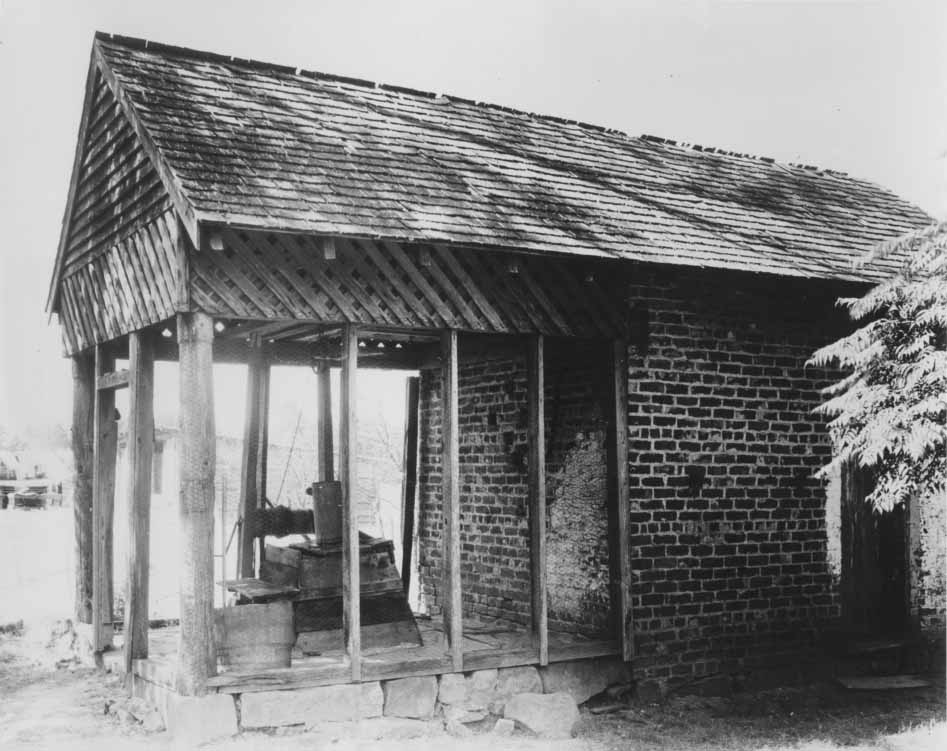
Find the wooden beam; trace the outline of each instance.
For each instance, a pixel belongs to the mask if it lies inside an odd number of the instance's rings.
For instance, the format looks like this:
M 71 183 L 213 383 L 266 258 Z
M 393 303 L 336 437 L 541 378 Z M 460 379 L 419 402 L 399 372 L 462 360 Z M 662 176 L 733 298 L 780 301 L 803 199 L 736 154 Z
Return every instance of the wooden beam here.
M 127 686 L 131 683 L 133 661 L 148 657 L 150 533 L 150 520 L 154 439 L 154 365 L 153 350 L 150 338 L 139 332 L 129 334 L 129 388 L 128 444 L 129 464 L 128 497 L 128 541 L 127 564 L 128 574 L 125 607 L 125 626 L 124 661 Z
M 357 518 L 357 468 L 356 445 L 357 428 L 356 419 L 356 385 L 358 350 L 357 328 L 348 324 L 343 332 L 342 351 L 340 424 L 340 451 L 339 472 L 342 490 L 342 514 L 343 534 L 342 547 L 343 593 L 343 636 L 350 661 L 352 682 L 361 681 L 361 659 L 359 533 Z
M 96 380 L 96 388 L 99 390 L 107 390 L 111 389 L 115 390 L 128 387 L 129 383 L 129 371 L 126 369 L 117 371 L 104 373 L 99 375 Z
M 117 426 L 115 404 L 115 392 L 111 390 L 97 390 L 95 396 L 94 456 L 95 462 L 93 481 L 93 606 L 92 610 L 93 634 L 93 651 L 98 654 L 112 645 L 113 566 L 113 532 L 115 473 L 117 449 Z M 114 370 L 114 356 L 102 345 L 97 345 L 95 352 L 95 367 L 97 376 Z
M 403 459 L 402 521 L 401 525 L 402 535 L 402 555 L 401 568 L 403 591 L 407 597 L 410 590 L 412 551 L 413 547 L 418 459 L 418 438 L 420 378 L 414 375 L 406 380 L 406 392 L 405 433 Z
M 445 634 L 454 671 L 460 673 L 463 669 L 462 609 L 460 556 L 459 442 L 458 377 L 458 350 L 457 331 L 452 329 L 442 332 L 442 497 L 444 523 L 442 604 Z
M 72 357 L 73 385 L 73 415 L 71 435 L 74 463 L 73 508 L 75 539 L 75 616 L 80 623 L 92 623 L 93 575 L 93 488 L 94 462 L 95 364 L 93 355 L 83 354 Z
M 630 661 L 634 656 L 634 630 L 631 600 L 631 571 L 630 540 L 628 532 L 629 516 L 627 428 L 628 404 L 627 377 L 628 370 L 627 342 L 621 338 L 611 343 L 609 354 L 609 403 L 607 451 L 608 483 L 608 504 L 610 539 L 609 555 L 612 584 L 612 610 L 617 617 L 623 660 Z
M 251 578 L 255 576 L 253 546 L 253 538 L 249 533 L 249 519 L 254 510 L 259 506 L 259 490 L 257 478 L 260 444 L 261 373 L 263 366 L 262 347 L 259 338 L 254 338 L 249 354 L 246 388 L 245 415 L 241 469 L 241 483 L 239 519 L 240 523 L 238 542 L 238 578 Z
M 259 397 L 259 430 L 257 436 L 257 468 L 256 472 L 257 490 L 256 495 L 258 508 L 265 508 L 269 502 L 267 495 L 268 465 L 269 431 L 270 387 L 271 368 L 269 358 L 269 347 L 263 352 L 263 360 L 260 368 L 258 393 Z M 257 537 L 257 560 L 263 562 L 265 548 L 265 536 Z
M 541 334 L 529 338 L 527 363 L 528 437 L 528 491 L 531 564 L 531 620 L 533 635 L 538 645 L 539 665 L 547 665 L 549 660 L 546 572 L 546 497 L 545 474 L 545 418 L 544 369 L 545 341 Z
M 180 626 L 175 690 L 182 695 L 201 695 L 205 693 L 207 679 L 216 673 L 216 650 L 213 631 L 214 615 L 213 509 L 214 503 L 215 435 L 213 392 L 213 319 L 205 313 L 178 314 L 177 326 L 180 355 L 180 525 L 181 529 Z
M 334 463 L 331 376 L 330 366 L 325 362 L 319 365 L 317 379 L 318 401 L 317 426 L 318 460 L 318 477 L 320 481 L 331 481 L 335 479 Z

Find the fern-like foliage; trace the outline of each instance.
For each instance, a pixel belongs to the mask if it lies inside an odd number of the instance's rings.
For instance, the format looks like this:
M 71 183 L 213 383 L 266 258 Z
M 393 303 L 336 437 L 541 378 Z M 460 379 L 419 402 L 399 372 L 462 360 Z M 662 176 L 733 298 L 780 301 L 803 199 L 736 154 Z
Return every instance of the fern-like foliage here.
M 940 222 L 874 248 L 860 263 L 891 255 L 904 257 L 899 272 L 867 292 L 862 298 L 838 300 L 860 326 L 856 331 L 815 352 L 808 364 L 839 367 L 847 375 L 823 391 L 827 399 L 815 412 L 831 417 L 829 428 L 835 448 L 834 459 L 818 473 L 824 478 L 849 460 L 874 471 L 876 486 L 866 500 L 878 511 L 889 510 L 922 492 L 944 494 L 947 477 L 947 256 L 947 222 Z

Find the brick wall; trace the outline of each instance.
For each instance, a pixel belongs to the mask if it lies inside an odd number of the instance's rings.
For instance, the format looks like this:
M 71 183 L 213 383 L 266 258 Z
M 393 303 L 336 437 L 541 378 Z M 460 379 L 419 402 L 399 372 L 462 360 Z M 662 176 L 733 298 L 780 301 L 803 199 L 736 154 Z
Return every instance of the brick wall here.
M 488 353 L 479 362 L 463 362 L 459 370 L 461 563 L 464 617 L 482 620 L 502 619 L 522 626 L 530 622 L 530 560 L 527 482 L 527 435 L 526 376 L 524 359 Z M 604 392 L 604 356 L 558 357 L 554 347 L 547 348 L 546 390 L 547 536 L 549 628 L 598 636 L 607 630 L 609 607 L 603 410 L 599 400 Z M 440 452 L 441 405 L 439 371 L 424 371 L 421 382 L 419 501 L 419 554 L 422 598 L 429 611 L 439 612 L 442 534 Z
M 826 561 L 825 489 L 812 475 L 832 452 L 824 425 L 811 411 L 821 400 L 819 389 L 829 383 L 833 374 L 803 366 L 812 351 L 844 330 L 846 319 L 832 304 L 842 290 L 822 283 L 799 283 L 734 274 L 657 270 L 642 275 L 629 289 L 630 303 L 647 311 L 650 332 L 646 353 L 629 352 L 629 469 L 636 677 L 666 687 L 718 672 L 730 673 L 797 661 L 817 639 L 818 630 L 838 617 L 837 585 Z

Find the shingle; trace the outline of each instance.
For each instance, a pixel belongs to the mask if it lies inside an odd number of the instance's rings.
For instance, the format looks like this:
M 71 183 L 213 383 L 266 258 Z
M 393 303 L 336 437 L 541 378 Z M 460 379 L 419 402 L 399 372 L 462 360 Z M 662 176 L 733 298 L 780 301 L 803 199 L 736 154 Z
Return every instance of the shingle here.
M 400 240 L 450 242 L 544 252 L 589 254 L 637 260 L 819 277 L 870 278 L 883 270 L 852 272 L 851 261 L 876 243 L 930 222 L 929 216 L 884 189 L 840 173 L 729 153 L 703 146 L 689 147 L 651 136 L 630 137 L 617 131 L 470 101 L 248 61 L 241 61 L 133 40 L 99 36 L 97 45 L 202 222 L 233 222 L 251 228 L 345 234 Z

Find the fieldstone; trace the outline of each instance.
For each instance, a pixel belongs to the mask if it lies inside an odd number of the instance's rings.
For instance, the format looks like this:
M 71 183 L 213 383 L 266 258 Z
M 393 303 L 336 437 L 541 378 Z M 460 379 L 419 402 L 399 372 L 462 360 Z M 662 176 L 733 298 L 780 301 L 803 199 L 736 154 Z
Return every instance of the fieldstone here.
M 151 709 L 142 716 L 141 719 L 142 728 L 149 733 L 155 733 L 163 731 L 165 728 L 164 722 L 159 711 L 156 709 Z
M 571 695 L 576 704 L 581 704 L 605 690 L 609 685 L 628 682 L 629 678 L 627 668 L 623 662 L 616 658 L 598 658 L 550 664 L 540 670 L 544 693 L 566 692 Z
M 513 721 L 543 738 L 552 739 L 571 738 L 573 730 L 579 719 L 579 711 L 572 697 L 566 691 L 548 694 L 524 693 L 515 695 L 506 704 L 504 712 L 506 718 Z
M 272 727 L 300 724 L 310 725 L 321 722 L 336 722 L 353 721 L 359 719 L 361 692 L 360 685 L 346 684 L 293 690 L 281 690 L 243 693 L 241 700 L 241 724 L 244 729 Z
M 438 682 L 434 676 L 420 676 L 386 681 L 382 683 L 384 695 L 384 715 L 407 718 L 424 719 L 430 719 L 433 715 L 438 692 Z
M 464 703 L 467 710 L 482 710 L 488 708 L 495 698 L 498 679 L 498 669 L 486 669 L 472 672 L 466 679 L 466 695 Z
M 462 705 L 465 699 L 467 689 L 465 677 L 459 673 L 448 673 L 440 676 L 438 691 L 438 701 L 443 704 L 448 705 Z
M 515 723 L 513 720 L 505 718 L 499 718 L 495 724 L 491 732 L 495 735 L 505 737 L 513 734 L 515 727 Z
M 490 706 L 490 710 L 493 714 L 502 715 L 505 704 L 512 696 L 521 693 L 543 693 L 543 684 L 538 671 L 535 667 L 515 667 L 498 670 L 497 684 L 494 699 Z
M 346 735 L 347 738 L 356 738 L 362 741 L 382 740 L 387 742 L 429 737 L 441 733 L 441 728 L 435 723 L 414 719 L 391 717 L 379 717 L 358 723 L 351 728 L 351 732 Z
M 462 723 L 467 723 L 478 722 L 484 719 L 487 715 L 486 710 L 468 710 L 462 705 L 443 705 L 444 719 L 449 722 L 454 721 Z
M 384 694 L 379 681 L 360 684 L 359 709 L 359 719 L 363 719 L 379 717 L 383 715 L 384 701 Z
M 462 723 L 455 720 L 448 720 L 445 725 L 445 729 L 448 735 L 461 738 L 470 736 L 474 733 Z
M 233 697 L 228 694 L 212 694 L 200 697 L 171 694 L 167 702 L 167 723 L 169 734 L 177 746 L 183 748 L 192 748 L 205 743 L 230 737 L 238 733 L 236 709 Z

